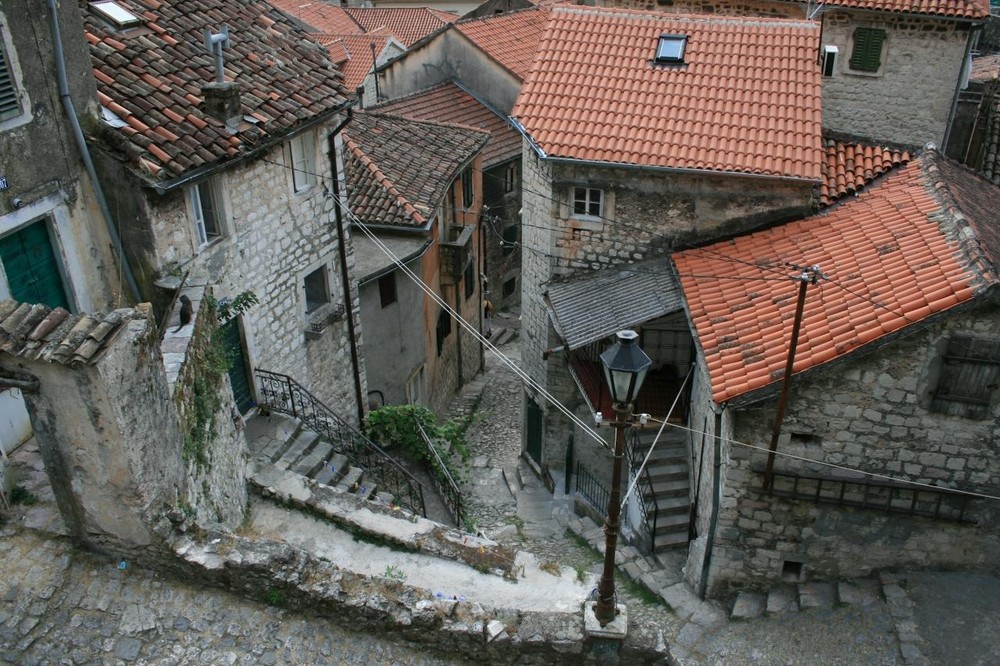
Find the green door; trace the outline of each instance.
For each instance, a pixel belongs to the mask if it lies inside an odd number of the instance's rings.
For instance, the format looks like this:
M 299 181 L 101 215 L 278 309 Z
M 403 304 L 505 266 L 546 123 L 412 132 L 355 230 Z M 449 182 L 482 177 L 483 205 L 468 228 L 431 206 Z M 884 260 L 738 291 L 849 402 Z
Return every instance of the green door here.
M 248 366 L 246 356 L 242 342 L 242 338 L 238 322 L 235 317 L 222 326 L 221 330 L 230 361 L 230 368 L 228 372 L 234 395 L 236 404 L 241 414 L 248 412 L 254 404 L 252 385 L 247 370 Z
M 526 450 L 529 456 L 537 463 L 541 464 L 543 415 L 541 408 L 537 405 L 535 401 L 529 397 L 527 400 L 527 407 Z
M 0 239 L 0 256 L 7 279 L 12 298 L 21 302 L 36 304 L 41 303 L 53 308 L 62 307 L 69 310 L 69 302 L 64 288 L 59 265 L 54 251 L 46 220 L 40 220 Z

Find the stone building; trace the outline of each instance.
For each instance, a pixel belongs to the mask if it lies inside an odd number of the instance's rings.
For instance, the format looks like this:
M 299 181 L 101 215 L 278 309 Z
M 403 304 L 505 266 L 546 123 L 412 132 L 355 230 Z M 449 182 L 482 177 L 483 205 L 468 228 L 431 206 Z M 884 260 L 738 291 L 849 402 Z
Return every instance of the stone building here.
M 478 245 L 482 191 L 482 151 L 490 134 L 468 127 L 437 123 L 372 112 L 356 113 L 345 130 L 347 182 L 359 281 L 361 319 L 366 333 L 366 353 L 370 394 L 379 404 L 421 403 L 444 414 L 455 391 L 483 369 L 483 350 L 474 333 L 465 330 L 449 311 L 422 288 L 429 290 L 478 331 L 482 331 L 481 256 Z M 397 266 L 396 260 L 406 265 L 407 272 Z
M 821 30 L 816 23 L 775 19 L 680 17 L 661 13 L 592 8 L 554 7 L 531 70 L 512 113 L 524 133 L 522 341 L 522 363 L 536 383 L 588 422 L 601 401 L 585 388 L 596 383 L 588 371 L 617 329 L 644 319 L 670 315 L 640 343 L 656 350 L 653 367 L 662 372 L 659 397 L 644 402 L 643 411 L 664 416 L 686 370 L 690 340 L 678 307 L 653 303 L 631 319 L 634 292 L 629 275 L 653 288 L 663 267 L 624 272 L 615 286 L 595 277 L 591 287 L 560 288 L 557 284 L 667 255 L 673 248 L 808 213 L 821 178 L 820 77 L 814 60 Z M 540 390 L 527 390 L 525 448 L 536 465 L 547 467 L 559 483 L 571 462 L 598 458 L 602 450 L 554 409 Z M 566 321 L 559 321 L 559 309 L 571 310 L 579 321 L 605 321 L 605 327 L 568 342 Z M 717 92 L 723 88 L 734 91 L 725 102 Z M 593 58 L 595 51 L 615 57 Z
M 989 0 L 961 0 L 957 2 L 907 0 L 903 2 L 843 0 L 813 4 L 776 0 L 742 0 L 705 3 L 701 0 L 681 0 L 664 3 L 651 0 L 614 0 L 613 6 L 688 14 L 737 15 L 794 18 L 819 21 L 823 27 L 817 56 L 823 72 L 823 128 L 865 139 L 919 147 L 928 142 L 947 147 L 954 115 L 967 81 L 970 56 L 978 34 L 989 17 Z
M 975 494 L 998 495 L 1000 470 L 992 451 L 997 436 L 1000 323 L 996 297 L 1000 239 L 997 235 L 1000 189 L 931 150 L 878 178 L 869 188 L 815 216 L 672 255 L 697 344 L 689 424 L 696 431 L 691 454 L 694 478 L 702 479 L 693 490 L 696 539 L 690 544 L 687 578 L 702 594 L 714 595 L 780 581 L 862 576 L 880 568 L 913 567 L 997 569 L 999 506 Z M 774 427 L 798 294 L 806 289 L 785 417 Z M 776 455 L 769 474 L 768 452 L 775 441 Z
M 80 2 L 103 121 L 90 129 L 103 182 L 116 184 L 108 192 L 144 299 L 152 301 L 161 314 L 168 296 L 161 287 L 176 288 L 179 284 L 212 285 L 216 297 L 224 300 L 252 290 L 261 303 L 226 325 L 231 351 L 237 358 L 231 378 L 240 411 L 252 410 L 255 398 L 254 367 L 292 375 L 336 412 L 355 422 L 362 418 L 366 394 L 356 287 L 348 276 L 353 258 L 348 232 L 338 214 L 338 192 L 343 192 L 339 131 L 347 103 L 340 76 L 325 52 L 284 14 L 262 1 L 212 3 L 212 11 L 191 12 L 187 2 L 168 0 L 135 15 L 122 6 L 107 15 L 97 5 Z
M 49 4 L 13 0 L 0 7 L 0 267 L 0 297 L 64 308 L 72 312 L 105 310 L 130 303 L 139 297 L 129 287 L 128 266 L 121 259 L 121 246 L 113 235 L 115 218 L 105 204 L 93 171 L 87 169 L 88 152 L 79 130 L 92 127 L 100 116 L 94 83 L 85 57 L 86 49 L 80 16 L 74 3 Z M 27 413 L 17 390 L 0 391 L 0 446 L 7 452 L 32 435 Z

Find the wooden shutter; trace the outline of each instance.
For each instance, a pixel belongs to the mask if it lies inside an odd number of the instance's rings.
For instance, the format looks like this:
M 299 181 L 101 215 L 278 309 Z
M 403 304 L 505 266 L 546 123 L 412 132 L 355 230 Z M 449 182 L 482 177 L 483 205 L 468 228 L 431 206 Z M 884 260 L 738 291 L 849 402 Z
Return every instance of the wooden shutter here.
M 885 36 L 885 31 L 880 29 L 861 27 L 854 30 L 854 42 L 850 65 L 851 70 L 875 72 L 880 68 L 881 51 Z
M 0 121 L 6 120 L 20 115 L 20 109 L 17 90 L 4 44 L 2 31 L 0 31 Z
M 980 420 L 989 417 L 990 398 L 1000 379 L 1000 342 L 967 336 L 955 335 L 949 341 L 946 353 L 943 357 L 939 378 L 934 392 L 930 408 L 934 412 Z

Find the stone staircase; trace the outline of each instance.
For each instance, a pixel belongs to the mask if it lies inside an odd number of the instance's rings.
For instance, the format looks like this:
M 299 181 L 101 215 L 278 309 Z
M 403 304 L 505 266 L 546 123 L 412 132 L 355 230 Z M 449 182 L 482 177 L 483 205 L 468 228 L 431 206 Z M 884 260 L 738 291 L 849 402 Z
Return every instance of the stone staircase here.
M 690 476 L 686 433 L 670 429 L 663 432 L 647 463 L 647 467 L 652 485 L 641 482 L 639 488 L 643 495 L 649 514 L 648 521 L 652 532 L 655 512 L 655 532 L 651 534 L 653 552 L 658 553 L 664 550 L 687 545 L 689 536 L 690 501 Z M 641 464 L 655 438 L 658 428 L 634 430 L 636 436 L 635 453 L 637 464 Z
M 362 499 L 388 504 L 392 503 L 393 495 L 379 489 L 377 484 L 367 477 L 364 469 L 351 463 L 346 456 L 335 451 L 333 445 L 322 438 L 315 432 L 305 427 L 297 418 L 279 414 L 271 414 L 268 418 L 271 422 L 274 434 L 257 436 L 248 431 L 252 453 L 257 460 L 283 470 L 302 475 L 319 483 L 350 494 Z

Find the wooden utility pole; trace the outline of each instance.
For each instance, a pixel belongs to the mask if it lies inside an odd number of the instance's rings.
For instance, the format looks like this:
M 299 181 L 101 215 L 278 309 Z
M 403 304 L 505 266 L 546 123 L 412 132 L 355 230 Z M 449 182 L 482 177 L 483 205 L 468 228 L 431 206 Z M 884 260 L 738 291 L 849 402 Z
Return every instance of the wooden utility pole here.
M 777 445 L 786 408 L 796 350 L 803 314 L 807 288 L 809 284 L 816 284 L 821 274 L 818 264 L 808 267 L 804 267 L 799 275 L 791 278 L 799 282 L 798 296 L 791 337 L 781 391 L 776 412 L 765 471 L 763 489 L 770 490 L 773 480 L 773 469 Z

